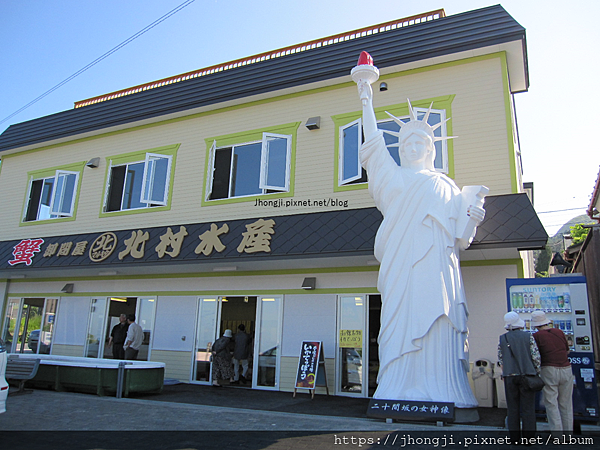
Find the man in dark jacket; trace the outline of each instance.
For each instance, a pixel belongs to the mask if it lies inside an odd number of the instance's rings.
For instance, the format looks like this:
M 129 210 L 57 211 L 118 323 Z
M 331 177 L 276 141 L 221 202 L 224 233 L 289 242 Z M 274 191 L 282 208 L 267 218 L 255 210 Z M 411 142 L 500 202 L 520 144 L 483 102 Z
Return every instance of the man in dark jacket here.
M 125 359 L 125 351 L 123 347 L 125 342 L 129 326 L 126 315 L 121 313 L 119 321 L 119 324 L 115 325 L 112 330 L 110 335 L 109 344 L 108 342 L 109 348 L 112 344 L 112 351 L 114 359 Z
M 234 372 L 234 380 L 231 384 L 239 384 L 241 379 L 241 383 L 245 384 L 249 365 L 248 361 L 250 350 L 251 338 L 249 334 L 245 332 L 245 325 L 241 323 L 238 327 L 238 332 L 235 334 L 234 339 L 235 343 L 233 356 Z M 243 370 L 240 378 L 239 368 L 241 362 Z
M 507 423 L 511 441 L 521 444 L 521 437 L 529 439 L 535 437 L 536 427 L 535 404 L 535 392 L 527 389 L 520 383 L 521 375 L 536 375 L 540 370 L 540 355 L 534 337 L 523 330 L 524 322 L 517 313 L 511 311 L 504 316 L 505 328 L 509 331 L 501 336 L 498 348 L 498 365 L 502 368 L 507 406 Z

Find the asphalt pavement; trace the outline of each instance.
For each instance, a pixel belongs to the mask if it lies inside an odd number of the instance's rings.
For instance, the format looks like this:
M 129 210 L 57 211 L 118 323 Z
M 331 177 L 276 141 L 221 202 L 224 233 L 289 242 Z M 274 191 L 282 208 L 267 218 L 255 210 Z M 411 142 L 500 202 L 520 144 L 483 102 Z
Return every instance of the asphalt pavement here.
M 384 420 L 368 418 L 358 412 L 362 399 L 316 396 L 312 400 L 308 394 L 300 394 L 294 399 L 291 393 L 260 391 L 230 388 L 213 388 L 206 386 L 183 385 L 179 387 L 166 387 L 163 394 L 118 399 L 87 394 L 36 389 L 32 393 L 8 395 L 7 413 L 0 414 L 0 449 L 59 449 L 63 450 L 78 449 L 227 449 L 231 448 L 279 450 L 284 449 L 321 449 L 402 447 L 423 448 L 463 448 L 487 444 L 508 434 L 502 427 L 477 424 L 451 424 L 441 427 L 433 423 L 388 423 Z M 600 426 L 582 426 L 582 436 L 593 440 L 582 447 L 565 445 L 560 448 L 592 448 L 600 444 Z M 538 423 L 540 438 L 548 436 L 546 423 Z

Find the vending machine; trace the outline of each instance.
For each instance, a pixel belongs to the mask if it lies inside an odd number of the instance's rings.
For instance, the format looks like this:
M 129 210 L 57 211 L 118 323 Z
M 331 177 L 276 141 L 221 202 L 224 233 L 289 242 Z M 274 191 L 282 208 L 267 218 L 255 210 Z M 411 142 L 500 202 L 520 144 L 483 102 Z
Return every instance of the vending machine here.
M 592 335 L 586 280 L 584 276 L 572 274 L 558 277 L 523 279 L 506 279 L 508 311 L 517 312 L 525 323 L 525 331 L 533 333 L 537 330 L 531 327 L 531 312 L 538 310 L 544 311 L 554 327 L 563 330 L 571 350 L 569 357 L 575 378 L 573 397 L 574 407 L 574 419 L 581 422 L 586 421 L 598 422 L 599 418 L 598 392 L 595 375 Z M 545 409 L 538 394 L 536 405 L 538 412 L 544 413 Z

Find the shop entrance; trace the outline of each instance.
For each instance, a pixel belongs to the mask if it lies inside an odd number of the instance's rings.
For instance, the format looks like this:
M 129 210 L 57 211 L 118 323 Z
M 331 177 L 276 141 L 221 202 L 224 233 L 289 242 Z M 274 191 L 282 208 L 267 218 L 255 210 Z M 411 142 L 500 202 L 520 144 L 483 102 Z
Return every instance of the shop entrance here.
M 249 369 L 246 378 L 252 381 L 253 356 L 257 303 L 257 296 L 225 296 L 216 298 L 199 298 L 197 341 L 196 354 L 193 381 L 207 383 L 211 382 L 211 346 L 217 338 L 222 336 L 226 329 L 230 329 L 234 335 L 238 332 L 238 325 L 244 324 L 246 332 L 252 337 L 252 341 L 249 362 Z
M 263 389 L 278 389 L 281 330 L 282 297 L 232 296 L 223 296 L 221 297 L 207 297 L 199 298 L 198 305 L 197 335 L 192 377 L 192 383 L 208 384 L 212 382 L 211 363 L 211 349 L 213 342 L 229 328 L 234 335 L 238 330 L 238 326 L 243 323 L 247 331 L 252 337 L 252 344 L 249 361 L 249 369 L 246 377 L 248 381 L 252 380 L 251 387 Z
M 25 298 L 23 299 L 9 299 L 3 330 L 3 340 L 5 341 L 10 352 L 17 353 L 29 353 L 50 354 L 52 340 L 54 329 L 54 322 L 58 301 L 58 299 L 34 298 Z
M 137 358 L 139 360 L 148 360 L 154 320 L 155 302 L 155 297 L 109 297 L 105 298 L 93 298 L 91 301 L 90 314 L 85 353 L 85 357 L 113 359 L 112 346 L 108 345 L 109 340 L 113 327 L 119 323 L 120 314 L 132 314 L 136 315 L 136 321 L 142 328 L 144 332 L 144 339 Z

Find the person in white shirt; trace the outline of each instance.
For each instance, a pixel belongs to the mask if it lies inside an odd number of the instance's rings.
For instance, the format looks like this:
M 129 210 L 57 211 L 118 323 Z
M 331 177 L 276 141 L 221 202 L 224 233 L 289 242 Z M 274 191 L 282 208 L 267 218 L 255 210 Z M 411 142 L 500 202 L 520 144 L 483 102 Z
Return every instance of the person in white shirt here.
M 134 322 L 136 318 L 134 314 L 129 314 L 127 317 L 127 321 L 129 325 L 126 341 L 124 347 L 126 360 L 136 360 L 140 348 L 143 342 L 144 334 L 141 326 Z

